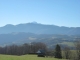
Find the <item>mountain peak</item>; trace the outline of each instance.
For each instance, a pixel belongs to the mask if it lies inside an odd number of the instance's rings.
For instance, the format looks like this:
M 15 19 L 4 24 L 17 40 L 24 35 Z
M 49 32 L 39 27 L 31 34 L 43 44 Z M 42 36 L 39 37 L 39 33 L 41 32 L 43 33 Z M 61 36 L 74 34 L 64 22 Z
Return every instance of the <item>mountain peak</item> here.
M 35 24 L 39 24 L 35 21 L 31 22 L 31 23 Z

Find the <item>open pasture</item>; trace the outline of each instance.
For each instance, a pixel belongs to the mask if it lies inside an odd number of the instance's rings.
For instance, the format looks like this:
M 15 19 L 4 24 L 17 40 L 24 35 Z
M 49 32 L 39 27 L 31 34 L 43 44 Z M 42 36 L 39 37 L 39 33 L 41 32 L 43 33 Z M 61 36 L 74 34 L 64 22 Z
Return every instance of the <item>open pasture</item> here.
M 66 60 L 64 59 L 59 59 L 48 57 L 49 58 L 45 57 L 37 57 L 37 55 L 24 55 L 20 56 L 8 55 L 0 55 L 0 60 Z

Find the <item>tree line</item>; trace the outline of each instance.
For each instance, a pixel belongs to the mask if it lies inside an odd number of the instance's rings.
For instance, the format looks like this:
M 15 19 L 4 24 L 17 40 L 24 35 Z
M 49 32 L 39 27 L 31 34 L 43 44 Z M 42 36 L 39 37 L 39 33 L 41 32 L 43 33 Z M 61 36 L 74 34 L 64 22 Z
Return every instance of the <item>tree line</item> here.
M 3 47 L 0 47 L 0 54 L 4 54 L 13 55 L 23 55 L 31 53 L 35 53 L 40 49 L 44 49 L 46 52 L 46 48 L 47 48 L 45 44 L 40 42 L 36 42 L 38 43 L 34 42 L 29 44 L 27 43 L 26 43 L 22 45 L 17 45 L 15 44 Z

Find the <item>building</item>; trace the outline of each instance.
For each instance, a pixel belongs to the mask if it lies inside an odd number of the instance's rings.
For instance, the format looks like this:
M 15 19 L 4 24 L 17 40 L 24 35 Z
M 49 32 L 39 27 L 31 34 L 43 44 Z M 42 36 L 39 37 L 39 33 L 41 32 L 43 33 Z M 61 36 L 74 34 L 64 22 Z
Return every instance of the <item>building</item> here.
M 40 48 L 37 52 L 38 57 L 45 57 L 45 51 L 41 49 Z

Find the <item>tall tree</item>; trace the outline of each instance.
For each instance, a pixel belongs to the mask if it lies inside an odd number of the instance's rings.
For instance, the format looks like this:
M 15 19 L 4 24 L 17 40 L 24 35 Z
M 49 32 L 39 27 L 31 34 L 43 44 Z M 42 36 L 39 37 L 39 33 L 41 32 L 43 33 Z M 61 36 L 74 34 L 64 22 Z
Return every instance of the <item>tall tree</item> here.
M 61 47 L 57 44 L 55 48 L 55 58 L 62 58 Z

